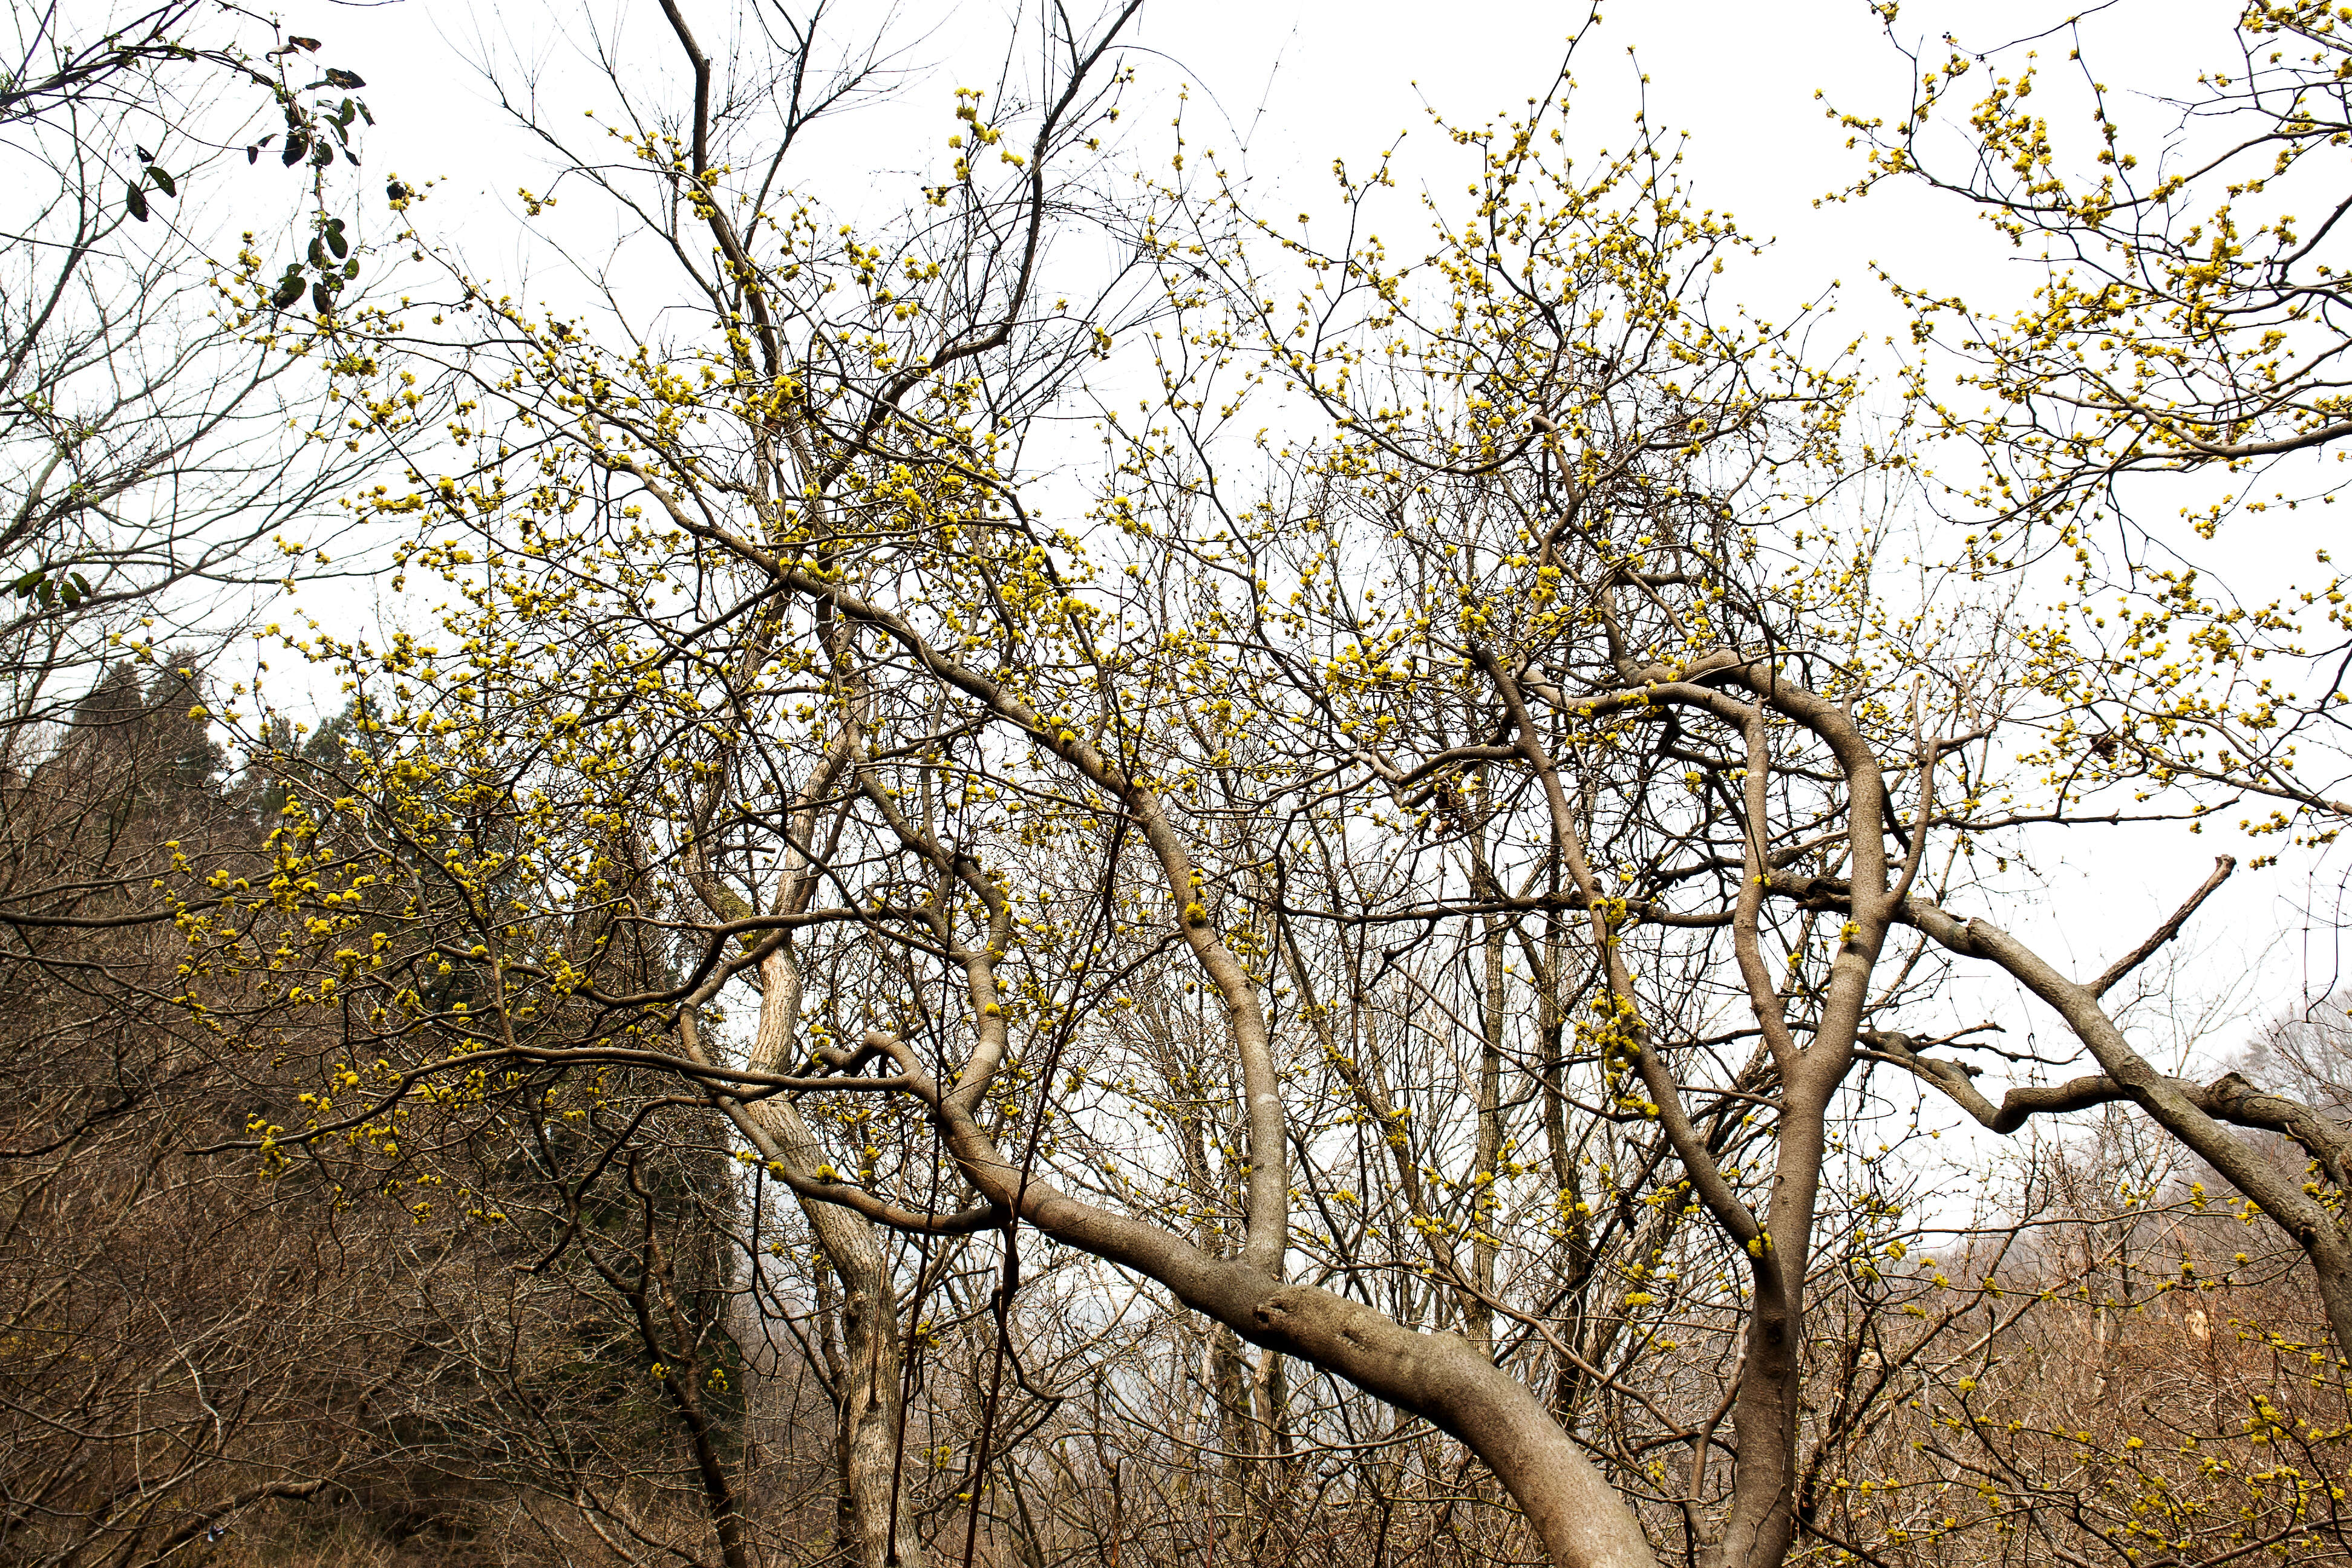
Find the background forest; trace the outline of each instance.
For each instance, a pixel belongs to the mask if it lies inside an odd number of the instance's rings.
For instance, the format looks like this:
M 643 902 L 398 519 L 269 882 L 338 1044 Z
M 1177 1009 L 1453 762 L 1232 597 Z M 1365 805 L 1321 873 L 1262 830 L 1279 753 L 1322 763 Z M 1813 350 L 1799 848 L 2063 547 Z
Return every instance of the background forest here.
M 1268 184 L 1142 33 L 1144 4 L 1006 13 L 985 38 L 774 0 L 664 0 L 546 14 L 562 57 L 485 42 L 463 107 L 531 139 L 507 237 L 435 179 L 379 167 L 370 78 L 404 68 L 217 0 L 63 7 L 10 2 L 0 120 L 9 177 L 0 349 L 0 1562 L 11 1564 L 1212 1564 L 2193 1568 L 2352 1562 L 2352 990 L 2336 980 L 2352 620 L 2327 520 L 2350 452 L 2352 13 L 2303 1 L 2194 10 L 2214 51 L 2183 92 L 2100 79 L 2098 16 L 2048 16 L 2018 42 L 1941 39 L 1874 5 L 1899 113 L 1831 102 L 1847 161 L 1818 175 L 1833 205 L 1900 201 L 2020 260 L 1973 301 L 1885 269 L 1866 283 L 1899 332 L 1747 304 L 1764 244 L 1716 205 L 1644 102 L 1597 15 L 1569 39 L 1514 38 L 1497 118 L 1426 121 L 1413 147 L 1318 148 L 1311 213 Z M 2137 917 L 2128 889 L 2179 868 L 2165 916 Z M 869 153 L 919 122 L 923 163 Z M 2230 955 L 2294 940 L 2300 970 Z

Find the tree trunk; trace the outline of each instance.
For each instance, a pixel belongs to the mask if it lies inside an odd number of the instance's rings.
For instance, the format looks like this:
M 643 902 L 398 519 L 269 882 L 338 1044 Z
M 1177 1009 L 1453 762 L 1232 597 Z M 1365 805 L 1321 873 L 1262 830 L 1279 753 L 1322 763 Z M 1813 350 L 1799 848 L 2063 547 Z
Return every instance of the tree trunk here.
M 842 1363 L 836 1415 L 843 1490 L 848 1511 L 848 1533 L 857 1568 L 921 1568 L 925 1557 L 910 1526 L 898 1518 L 897 1499 L 901 1440 L 903 1337 L 886 1253 L 875 1225 L 841 1205 L 803 1198 L 799 1202 L 842 1289 Z M 794 1066 L 801 994 L 799 968 L 788 951 L 779 950 L 761 965 L 764 989 L 751 1065 L 754 1069 L 780 1073 Z M 820 1143 L 790 1100 L 776 1095 L 751 1104 L 751 1113 L 772 1139 L 778 1157 L 797 1174 L 812 1177 L 825 1162 Z

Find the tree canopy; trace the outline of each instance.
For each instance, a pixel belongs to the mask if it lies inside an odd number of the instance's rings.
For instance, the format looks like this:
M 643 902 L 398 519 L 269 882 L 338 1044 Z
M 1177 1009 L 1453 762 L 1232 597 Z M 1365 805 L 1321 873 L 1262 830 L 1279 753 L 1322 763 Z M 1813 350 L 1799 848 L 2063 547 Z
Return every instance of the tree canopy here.
M 1916 353 L 1893 368 L 1806 310 L 1769 322 L 1736 303 L 1751 236 L 1698 198 L 1679 142 L 1649 119 L 1596 127 L 1577 87 L 1597 15 L 1541 94 L 1492 121 L 1436 121 L 1462 195 L 1404 192 L 1392 158 L 1336 163 L 1323 215 L 1276 214 L 1157 97 L 1132 5 L 1022 19 L 1026 73 L 941 95 L 937 162 L 880 208 L 807 155 L 813 125 L 908 89 L 890 34 L 662 3 L 660 66 L 593 32 L 600 107 L 560 123 L 530 92 L 504 96 L 554 164 L 522 191 L 524 222 L 590 205 L 641 247 L 570 304 L 520 294 L 431 228 L 433 187 L 393 183 L 382 241 L 314 190 L 293 268 L 257 241 L 206 278 L 234 342 L 328 400 L 306 443 L 357 476 L 299 502 L 372 549 L 391 615 L 368 626 L 313 584 L 200 649 L 131 621 L 91 622 L 121 653 L 10 778 L 16 984 L 71 1024 L 27 1021 L 10 1048 L 50 1084 L 16 1134 L 47 1237 L 110 1181 L 145 1213 L 335 1261 L 111 1284 L 139 1225 L 16 1267 L 15 1332 L 54 1350 L 15 1409 L 60 1397 L 62 1358 L 212 1312 L 254 1431 L 197 1433 L 207 1378 L 190 1354 L 167 1492 L 121 1503 L 152 1442 L 127 1389 L 98 1468 L 29 1436 L 0 1537 L 62 1561 L 155 1561 L 293 1511 L 486 1559 L 526 1540 L 577 1562 L 1327 1562 L 2219 1563 L 2342 1559 L 2352 1285 L 2339 995 L 2257 998 L 2245 1050 L 2209 1043 L 2184 949 L 2238 860 L 2223 852 L 2163 920 L 2051 930 L 2033 868 L 2091 835 L 2196 835 L 2253 795 L 2257 864 L 2323 865 L 2335 833 L 2336 581 L 2257 611 L 2229 598 L 2207 547 L 2265 522 L 2241 493 L 2156 513 L 2146 485 L 2300 459 L 2337 441 L 2330 233 L 2247 205 L 2329 163 L 2344 56 L 2325 7 L 2253 7 L 2187 120 L 2222 127 L 2219 153 L 2142 175 L 2100 96 L 2088 184 L 2029 108 L 2031 69 L 1995 79 L 1945 173 L 1944 100 L 2003 57 L 1954 48 L 1893 126 L 1854 115 L 1851 198 L 1920 181 L 2049 253 L 2040 293 L 1995 311 L 1897 286 Z M 335 285 L 343 258 L 397 268 L 397 295 Z

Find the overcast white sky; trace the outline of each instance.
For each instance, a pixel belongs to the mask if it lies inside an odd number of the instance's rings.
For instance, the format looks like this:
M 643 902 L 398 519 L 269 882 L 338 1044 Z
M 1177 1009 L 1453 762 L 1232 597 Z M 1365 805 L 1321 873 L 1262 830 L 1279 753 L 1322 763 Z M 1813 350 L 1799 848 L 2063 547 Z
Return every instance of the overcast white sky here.
M 1812 199 L 1848 178 L 1857 166 L 1814 94 L 1865 113 L 1893 113 L 1905 103 L 1908 69 L 1864 0 L 1804 0 L 1775 5 L 1687 0 L 1612 5 L 1578 62 L 1580 120 L 1602 145 L 1630 103 L 1638 58 L 1655 121 L 1691 132 L 1691 166 L 1701 198 L 1780 244 L 1744 285 L 1752 300 L 1809 298 L 1832 278 L 1849 283 L 1849 309 L 1885 323 L 1861 298 L 1868 259 L 1950 289 L 1997 284 L 2000 257 L 1948 205 L 1901 192 L 1858 207 L 1814 209 Z M 1212 123 L 1217 110 L 1248 140 L 1251 174 L 1320 194 L 1333 156 L 1360 164 L 1403 131 L 1429 144 L 1424 104 L 1463 121 L 1511 111 L 1547 86 L 1579 8 L 1559 4 L 1346 4 L 1332 0 L 1158 0 L 1146 5 L 1127 56 L 1148 89 L 1191 86 L 1194 140 L 1232 156 L 1234 138 Z M 547 101 L 569 121 L 579 110 L 564 102 L 567 5 L 528 0 L 404 0 L 371 6 L 295 0 L 287 24 L 328 40 L 323 58 L 362 70 L 382 124 L 371 136 L 372 163 L 505 201 L 541 155 L 507 124 L 466 61 L 484 38 L 519 40 L 550 66 Z M 918 147 L 937 151 L 950 87 L 989 81 L 1013 23 L 1002 0 L 916 0 L 896 8 L 915 74 L 908 98 L 917 115 L 869 114 L 825 146 L 838 170 L 803 164 L 813 184 L 861 185 L 871 167 L 907 168 Z M 2088 25 L 2102 74 L 2118 84 L 2179 90 L 2226 40 L 2238 6 L 2224 0 L 2121 0 Z M 2066 13 L 2051 4 L 1936 2 L 1906 5 L 1895 32 L 1939 58 L 1947 30 L 1975 49 L 2042 29 Z M 589 0 L 589 6 L 662 58 L 671 48 L 654 0 Z M 839 5 L 830 26 L 845 37 L 886 8 Z M 726 8 L 716 0 L 688 0 L 688 14 L 717 33 Z M 2154 132 L 2166 117 L 2151 107 L 2145 127 Z M 2042 47 L 2063 57 L 2063 37 Z

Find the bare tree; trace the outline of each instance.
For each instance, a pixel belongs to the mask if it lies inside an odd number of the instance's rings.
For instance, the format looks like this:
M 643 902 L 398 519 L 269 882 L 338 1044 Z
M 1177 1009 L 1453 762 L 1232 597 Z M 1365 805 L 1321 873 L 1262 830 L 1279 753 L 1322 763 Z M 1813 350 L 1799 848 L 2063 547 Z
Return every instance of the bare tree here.
M 362 471 L 362 453 L 287 431 L 318 427 L 320 396 L 302 362 L 248 340 L 220 315 L 219 284 L 237 219 L 295 230 L 290 243 L 246 235 L 245 255 L 285 243 L 300 272 L 305 241 L 333 246 L 332 266 L 316 266 L 320 299 L 356 274 L 357 216 L 339 211 L 360 133 L 357 75 L 315 62 L 318 39 L 279 40 L 273 26 L 236 9 L 174 1 L 138 14 L 60 16 L 56 7 L 14 5 L 5 89 L 0 90 L 0 148 L 9 163 L 8 263 L 0 273 L 0 454 L 10 478 L 0 549 L 14 596 L 0 638 L 12 757 L 25 764 L 42 742 L 25 728 L 58 719 L 92 682 L 112 636 L 128 635 L 152 650 L 241 606 L 254 584 L 276 584 L 288 572 L 272 537 L 308 538 L 327 515 L 327 500 Z M 236 184 L 257 116 L 284 186 L 257 203 Z

